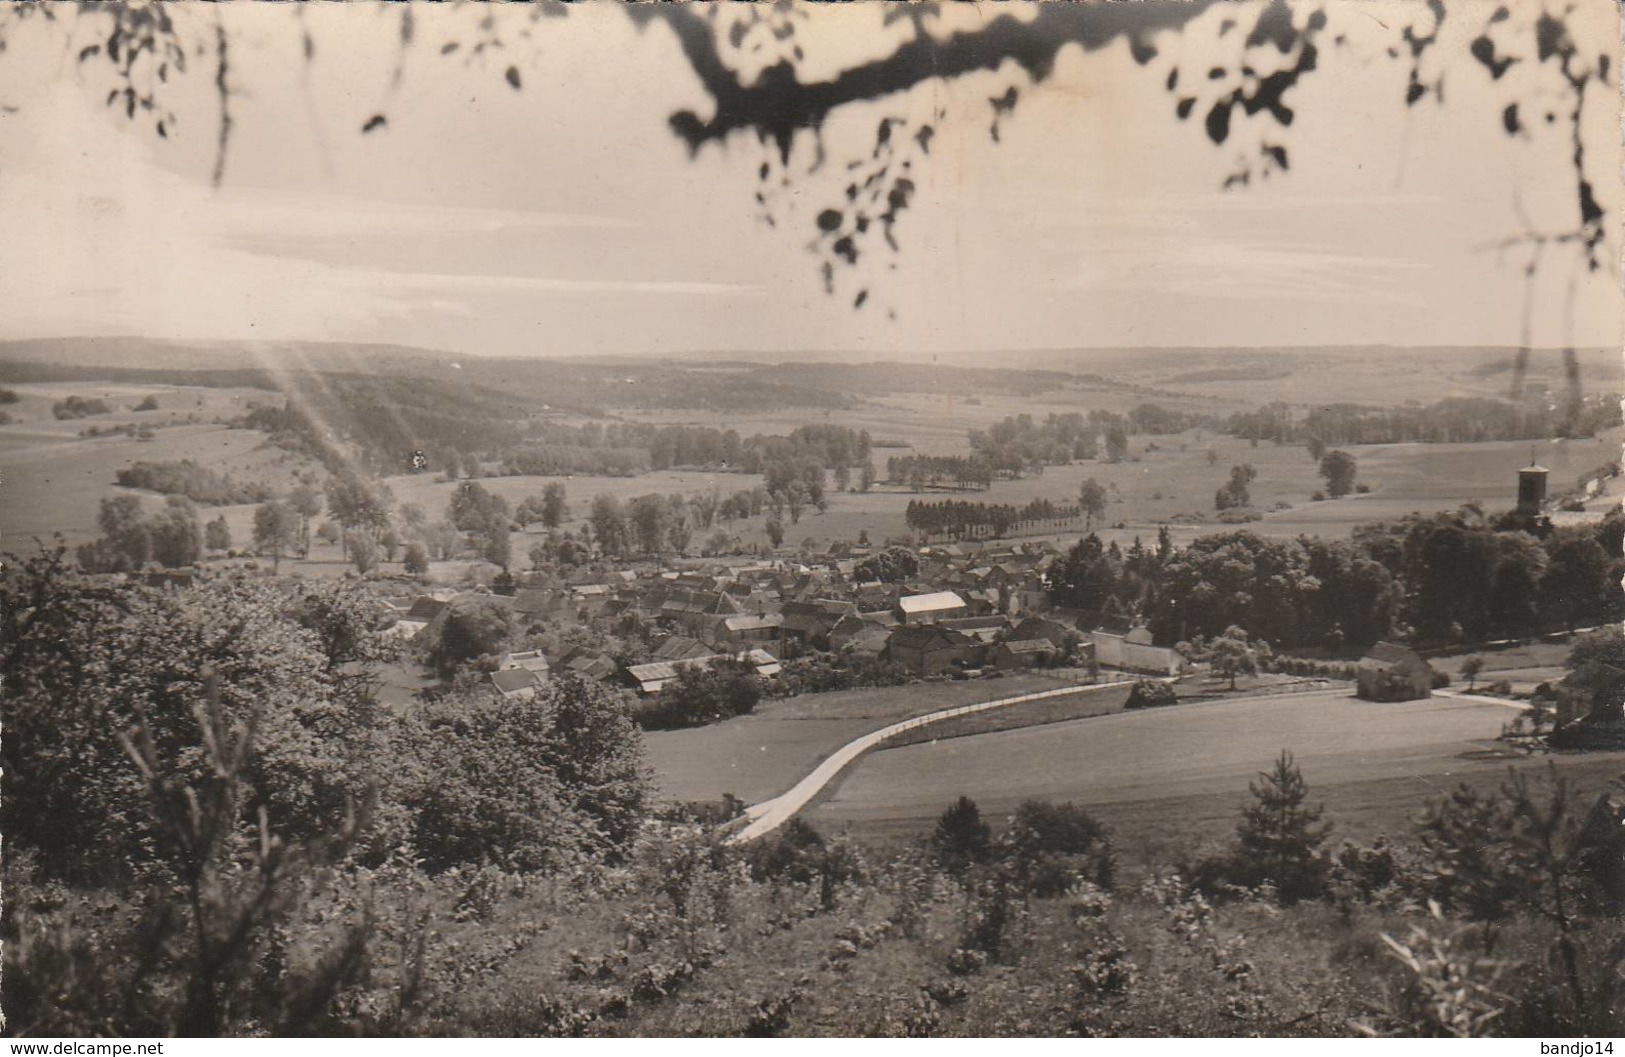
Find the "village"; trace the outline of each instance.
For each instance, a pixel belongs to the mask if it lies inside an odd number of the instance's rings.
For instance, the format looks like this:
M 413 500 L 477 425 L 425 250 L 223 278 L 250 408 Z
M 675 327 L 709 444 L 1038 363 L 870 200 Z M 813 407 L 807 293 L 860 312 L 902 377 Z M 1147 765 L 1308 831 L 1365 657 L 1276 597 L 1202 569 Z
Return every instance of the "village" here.
M 430 634 L 436 620 L 460 600 L 473 600 L 511 612 L 515 627 L 539 629 L 550 622 L 647 628 L 647 651 L 630 663 L 618 663 L 607 651 L 579 644 L 552 658 L 539 649 L 504 651 L 489 676 L 490 688 L 510 698 L 530 698 L 555 671 L 629 687 L 644 695 L 658 694 L 681 668 L 726 660 L 748 661 L 758 676 L 770 679 L 780 673 L 782 660 L 819 652 L 893 664 L 911 677 L 977 678 L 1032 668 L 1063 666 L 1164 676 L 1179 675 L 1187 663 L 1173 648 L 1154 646 L 1145 627 L 1080 628 L 1049 605 L 1044 574 L 1062 553 L 1058 544 L 1044 542 L 1013 545 L 966 543 L 925 549 L 919 556 L 917 573 L 901 584 L 861 580 L 856 570 L 870 548 L 838 547 L 822 558 L 703 564 L 677 571 L 654 568 L 576 571 L 555 587 L 528 586 L 522 580 L 512 593 L 438 591 L 390 602 L 397 615 L 391 633 L 408 640 Z

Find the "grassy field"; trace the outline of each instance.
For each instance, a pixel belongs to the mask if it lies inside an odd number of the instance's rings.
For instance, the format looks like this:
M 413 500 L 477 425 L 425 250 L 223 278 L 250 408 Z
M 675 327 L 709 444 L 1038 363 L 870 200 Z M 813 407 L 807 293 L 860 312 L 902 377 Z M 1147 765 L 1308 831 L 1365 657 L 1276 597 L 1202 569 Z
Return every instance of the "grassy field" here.
M 1347 536 L 1357 524 L 1480 502 L 1493 511 L 1511 506 L 1517 469 L 1530 459 L 1527 442 L 1352 447 L 1369 494 L 1316 503 L 1309 498 L 1324 485 L 1302 446 L 1259 445 L 1204 430 L 1169 437 L 1135 436 L 1126 462 L 1051 467 L 1041 475 L 996 483 L 989 492 L 954 494 L 963 498 L 1018 505 L 1033 499 L 1071 500 L 1087 477 L 1099 480 L 1111 491 L 1103 535 L 1127 545 L 1135 537 L 1150 539 L 1165 522 L 1178 542 L 1234 527 L 1213 522 L 1213 495 L 1234 464 L 1251 463 L 1258 472 L 1251 498 L 1265 518 L 1247 527 L 1267 535 Z M 93 538 L 96 504 L 112 490 L 115 469 L 137 460 L 190 458 L 241 477 L 283 483 L 300 461 L 261 446 L 263 435 L 220 427 L 254 400 L 275 399 L 268 391 L 95 383 L 42 383 L 13 386 L 22 399 L 6 408 L 14 422 L 0 427 L 0 466 L 5 473 L 6 501 L 0 508 L 0 532 L 12 537 L 61 531 L 73 543 Z M 859 407 L 827 412 L 796 408 L 741 415 L 676 411 L 622 411 L 636 420 L 733 428 L 745 435 L 783 433 L 813 421 L 868 429 L 876 439 L 905 442 L 910 448 L 876 448 L 873 459 L 883 474 L 888 456 L 911 453 L 962 454 L 968 451 L 967 433 L 1010 415 L 1127 408 L 1143 398 L 1125 389 L 1082 385 L 1033 398 L 993 393 L 971 398 L 905 393 L 884 394 Z M 906 533 L 904 510 L 915 494 L 882 488 L 867 494 L 831 492 L 827 512 L 807 511 L 799 523 L 785 525 L 787 546 L 855 539 L 863 531 L 876 541 Z M 761 483 L 758 476 L 666 470 L 634 478 L 576 477 L 562 479 L 578 519 L 595 495 L 693 494 L 714 489 L 725 494 Z M 1145 379 L 1179 391 L 1153 399 L 1164 406 L 1222 414 L 1272 395 L 1278 380 L 1175 383 L 1177 373 Z M 1619 457 L 1622 430 L 1595 439 L 1539 442 L 1534 455 L 1552 471 L 1553 492 L 1568 488 L 1580 473 Z M 425 473 L 388 479 L 400 503 L 418 503 L 437 518 L 444 510 L 456 485 Z M 71 394 L 105 399 L 117 409 L 112 414 L 60 423 L 50 416 L 51 403 Z M 165 427 L 195 414 L 200 423 L 159 428 L 151 442 L 121 437 L 82 440 L 81 429 L 134 423 Z M 515 503 L 559 478 L 487 478 L 482 484 Z M 696 533 L 693 550 L 718 528 L 732 532 L 744 545 L 767 544 L 761 517 Z M 223 509 L 238 545 L 248 541 L 252 510 L 248 507 Z M 1486 383 L 1444 372 L 1440 392 L 1480 392 Z M 138 413 L 128 410 L 147 394 L 158 397 L 159 411 Z M 519 537 L 514 548 L 521 557 L 530 545 Z M 1230 390 L 1250 386 L 1247 400 Z
M 294 473 L 311 465 L 308 461 L 266 445 L 267 436 L 257 431 L 229 429 L 222 422 L 243 415 L 253 401 L 275 401 L 276 395 L 262 390 L 95 383 L 45 383 L 10 386 L 21 398 L 4 408 L 13 421 L 0 427 L 0 537 L 21 547 L 31 535 L 46 539 L 59 531 L 71 545 L 97 537 L 96 516 L 101 498 L 122 492 L 139 495 L 154 509 L 163 499 L 151 493 L 117 487 L 115 472 L 138 461 L 191 460 L 246 481 L 264 481 L 278 488 L 290 486 Z M 112 413 L 58 422 L 51 414 L 51 404 L 70 395 L 102 399 L 115 409 Z M 79 437 L 81 430 L 128 425 L 153 427 L 153 438 L 145 441 L 122 435 L 91 438 Z M 251 513 L 226 509 L 236 541 L 248 540 Z M 150 394 L 160 404 L 156 411 L 136 412 L 130 409 Z M 204 517 L 216 516 L 209 507 Z
M 1213 522 L 1213 494 L 1235 463 L 1251 463 L 1259 472 L 1251 491 L 1255 506 L 1270 513 L 1245 527 L 1265 535 L 1347 537 L 1358 523 L 1453 508 L 1473 500 L 1495 511 L 1512 506 L 1517 469 L 1528 462 L 1528 443 L 1498 442 L 1464 445 L 1387 445 L 1350 448 L 1360 461 L 1360 482 L 1371 485 L 1372 493 L 1316 503 L 1309 498 L 1325 485 L 1304 448 L 1264 444 L 1254 448 L 1241 439 L 1195 431 L 1174 437 L 1132 439 L 1130 461 L 1050 467 L 1041 475 L 997 482 L 989 492 L 953 493 L 956 498 L 1020 505 L 1034 499 L 1071 500 L 1085 479 L 1099 480 L 1112 494 L 1102 535 L 1128 545 L 1135 536 L 1150 541 L 1165 522 L 1177 542 L 1239 527 Z M 786 544 L 792 548 L 809 538 L 821 546 L 835 540 L 855 540 L 862 531 L 875 541 L 907 533 L 904 514 L 909 500 L 945 497 L 883 488 L 866 494 L 830 492 L 827 512 L 809 509 L 798 524 L 786 524 Z M 592 497 L 602 494 L 625 500 L 641 494 L 694 494 L 715 489 L 725 494 L 761 483 L 758 476 L 671 470 L 630 478 L 577 476 L 563 480 L 577 519 L 586 513 Z M 1537 453 L 1558 487 L 1589 468 L 1618 457 L 1620 437 L 1613 434 L 1595 439 L 1541 444 Z M 389 479 L 398 501 L 419 503 L 434 516 L 444 510 L 456 485 L 425 474 Z M 560 479 L 539 477 L 488 478 L 481 483 L 515 503 Z M 761 518 L 713 527 L 726 530 L 747 544 L 767 544 Z M 955 426 L 956 448 L 940 435 L 933 450 L 966 452 L 963 427 Z M 893 449 L 876 450 L 878 469 Z M 691 545 L 696 551 L 710 533 L 700 532 Z M 1289 504 L 1289 510 L 1269 511 L 1277 503 Z M 1080 533 L 1070 531 L 1058 537 L 1069 541 Z M 516 538 L 516 551 L 529 549 Z
M 1466 690 L 1467 681 L 1461 672 L 1463 662 L 1470 656 L 1478 656 L 1483 662 L 1483 669 L 1477 676 L 1476 685 L 1480 687 L 1498 681 L 1509 681 L 1516 692 L 1530 692 L 1541 682 L 1557 682 L 1567 675 L 1566 660 L 1572 647 L 1572 642 L 1535 642 L 1497 649 L 1491 648 L 1464 654 L 1430 658 L 1428 663 L 1451 674 L 1453 689 Z
M 729 792 L 753 804 L 780 794 L 801 779 L 831 752 L 857 737 L 899 720 L 948 708 L 1067 685 L 1037 674 L 990 681 L 948 682 L 804 695 L 787 700 L 763 702 L 753 714 L 707 727 L 676 731 L 653 732 L 645 736 L 645 749 L 661 796 L 680 801 L 714 800 Z
M 1465 779 L 1494 781 L 1509 764 L 1492 742 L 1516 711 L 1509 707 L 1441 698 L 1401 704 L 1367 704 L 1337 690 L 1166 708 L 876 751 L 857 762 L 807 814 L 808 820 L 832 832 L 849 827 L 860 836 L 893 837 L 920 833 L 959 795 L 970 795 L 990 817 L 1001 818 L 1027 797 L 1074 801 L 1097 813 L 1142 846 L 1189 843 L 1228 834 L 1251 779 L 1284 748 L 1293 751 L 1317 801 L 1322 801 L 1350 835 L 1402 828 L 1411 811 Z M 1563 768 L 1577 767 L 1594 782 L 1625 771 L 1625 753 L 1588 757 L 1554 757 Z

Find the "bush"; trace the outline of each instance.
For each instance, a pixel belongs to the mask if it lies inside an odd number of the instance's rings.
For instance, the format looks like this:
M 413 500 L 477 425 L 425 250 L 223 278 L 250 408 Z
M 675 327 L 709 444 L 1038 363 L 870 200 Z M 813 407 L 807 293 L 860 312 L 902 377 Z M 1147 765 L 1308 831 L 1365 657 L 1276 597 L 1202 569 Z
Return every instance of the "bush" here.
M 1040 896 L 1060 895 L 1082 879 L 1109 890 L 1114 882 L 1116 861 L 1108 828 L 1073 803 L 1054 804 L 1031 799 L 1020 804 L 998 843 L 998 858 L 1027 892 Z
M 1447 671 L 1437 668 L 1430 668 L 1431 678 L 1430 680 L 1432 689 L 1440 689 L 1449 687 L 1451 684 L 1451 677 Z
M 1175 705 L 1179 703 L 1177 693 L 1172 685 L 1157 679 L 1140 679 L 1135 682 L 1123 707 L 1130 710 Z
M 140 461 L 115 473 L 116 482 L 124 487 L 145 489 L 168 495 L 182 495 L 195 502 L 210 505 L 228 505 L 265 502 L 272 497 L 272 490 L 262 483 L 244 483 L 236 481 L 230 474 L 223 474 L 202 466 L 191 460 L 161 462 Z
M 408 740 L 421 769 L 403 781 L 403 799 L 414 814 L 416 851 L 431 871 L 493 863 L 514 873 L 560 870 L 584 858 L 618 860 L 628 851 L 639 826 L 646 795 L 640 740 L 621 703 L 608 688 L 559 675 L 532 701 L 519 702 L 492 695 L 444 702 L 409 729 Z
M 973 866 L 989 862 L 993 852 L 991 832 L 974 801 L 963 796 L 940 815 L 929 843 L 940 868 L 953 876 L 964 876 Z
M 53 416 L 60 421 L 110 413 L 111 409 L 103 400 L 92 398 L 85 398 L 75 395 L 53 404 L 52 409 Z
M 421 576 L 427 574 L 429 570 L 429 558 L 427 549 L 422 542 L 415 541 L 407 545 L 403 559 L 403 569 L 408 575 Z

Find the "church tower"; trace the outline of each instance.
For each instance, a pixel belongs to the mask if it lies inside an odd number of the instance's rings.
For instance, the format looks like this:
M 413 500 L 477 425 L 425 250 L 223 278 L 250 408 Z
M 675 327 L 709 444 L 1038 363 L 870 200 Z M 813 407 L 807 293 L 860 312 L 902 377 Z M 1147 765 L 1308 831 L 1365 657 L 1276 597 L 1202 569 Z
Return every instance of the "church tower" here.
M 1524 514 L 1536 515 L 1541 512 L 1547 493 L 1547 483 L 1549 471 L 1534 462 L 1532 453 L 1531 465 L 1518 471 L 1518 495 L 1517 512 Z

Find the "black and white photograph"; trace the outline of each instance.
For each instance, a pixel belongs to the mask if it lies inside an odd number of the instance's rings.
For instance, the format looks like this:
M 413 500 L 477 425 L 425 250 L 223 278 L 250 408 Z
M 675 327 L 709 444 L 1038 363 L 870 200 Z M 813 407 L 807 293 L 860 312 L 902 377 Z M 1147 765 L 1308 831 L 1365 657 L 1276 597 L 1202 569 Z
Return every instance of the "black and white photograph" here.
M 509 3 L 0 0 L 0 1013 L 11 1053 L 187 1056 L 244 1039 L 1134 1039 L 1336 1039 L 1503 1038 L 1502 1051 L 1606 1057 L 1625 1030 L 1625 488 L 1621 9 L 1615 0 L 932 0 Z

